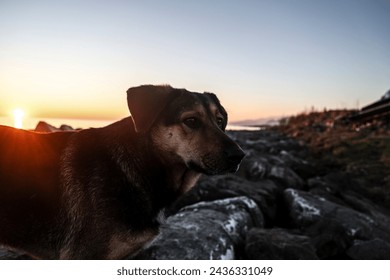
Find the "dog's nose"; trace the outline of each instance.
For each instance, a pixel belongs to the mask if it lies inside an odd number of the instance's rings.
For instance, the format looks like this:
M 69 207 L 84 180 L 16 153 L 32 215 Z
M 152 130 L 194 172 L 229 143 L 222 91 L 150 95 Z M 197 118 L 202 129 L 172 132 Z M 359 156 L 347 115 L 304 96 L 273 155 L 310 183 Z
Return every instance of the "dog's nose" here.
M 227 159 L 231 165 L 238 165 L 241 161 L 245 155 L 244 151 L 239 147 L 235 147 L 230 149 L 229 149 L 225 151 L 227 158 Z

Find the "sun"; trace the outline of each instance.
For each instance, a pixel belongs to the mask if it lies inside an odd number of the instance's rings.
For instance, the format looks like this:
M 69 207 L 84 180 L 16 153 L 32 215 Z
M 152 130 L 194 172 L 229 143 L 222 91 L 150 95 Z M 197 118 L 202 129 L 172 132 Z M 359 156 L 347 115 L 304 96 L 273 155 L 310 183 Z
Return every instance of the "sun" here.
M 25 116 L 25 112 L 22 109 L 18 108 L 13 111 L 14 119 L 14 127 L 19 129 L 23 128 L 23 117 Z

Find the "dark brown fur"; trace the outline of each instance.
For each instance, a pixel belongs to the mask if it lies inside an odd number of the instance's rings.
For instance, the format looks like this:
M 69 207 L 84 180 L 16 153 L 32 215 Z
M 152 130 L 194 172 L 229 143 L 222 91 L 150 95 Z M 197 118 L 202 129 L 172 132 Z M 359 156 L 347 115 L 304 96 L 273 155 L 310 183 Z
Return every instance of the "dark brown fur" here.
M 158 232 L 157 214 L 185 192 L 192 188 L 201 173 L 214 174 L 235 171 L 244 155 L 241 148 L 223 133 L 227 123 L 227 115 L 216 96 L 208 93 L 200 94 L 164 86 L 140 86 L 128 90 L 128 104 L 132 116 L 102 128 L 77 131 L 42 134 L 0 126 L 0 243 L 25 252 L 37 258 L 52 259 L 113 259 L 122 258 L 136 252 Z

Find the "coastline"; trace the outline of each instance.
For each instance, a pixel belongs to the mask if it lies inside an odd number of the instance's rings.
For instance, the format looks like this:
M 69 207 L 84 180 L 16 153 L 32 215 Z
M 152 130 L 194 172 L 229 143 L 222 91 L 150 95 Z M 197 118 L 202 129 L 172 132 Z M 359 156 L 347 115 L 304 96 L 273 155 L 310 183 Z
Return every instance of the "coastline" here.
M 53 118 L 27 118 L 23 123 L 23 129 L 32 130 L 36 128 L 37 124 L 41 121 L 43 121 L 53 126 L 58 127 L 62 125 L 68 125 L 75 129 L 81 128 L 82 129 L 103 127 L 115 122 L 119 120 L 95 120 L 75 119 Z M 225 130 L 240 131 L 238 130 L 252 131 L 261 130 L 266 127 L 261 125 L 256 126 L 254 125 L 246 126 L 240 125 L 228 124 L 227 129 Z M 14 124 L 12 117 L 0 117 L 0 125 L 11 126 L 12 128 Z

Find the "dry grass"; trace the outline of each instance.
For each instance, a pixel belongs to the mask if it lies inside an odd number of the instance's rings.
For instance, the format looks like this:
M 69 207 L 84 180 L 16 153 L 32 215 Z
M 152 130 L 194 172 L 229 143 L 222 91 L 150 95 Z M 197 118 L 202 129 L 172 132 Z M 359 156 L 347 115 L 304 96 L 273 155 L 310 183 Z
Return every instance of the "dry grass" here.
M 277 128 L 288 135 L 298 139 L 307 143 L 313 152 L 313 157 L 324 166 L 328 168 L 348 173 L 357 183 L 355 189 L 364 195 L 388 207 L 390 206 L 390 129 L 389 118 L 373 121 L 370 123 L 354 123 L 349 121 L 348 117 L 355 113 L 354 111 L 344 110 L 332 110 L 334 111 L 314 112 L 302 114 L 290 118 Z

